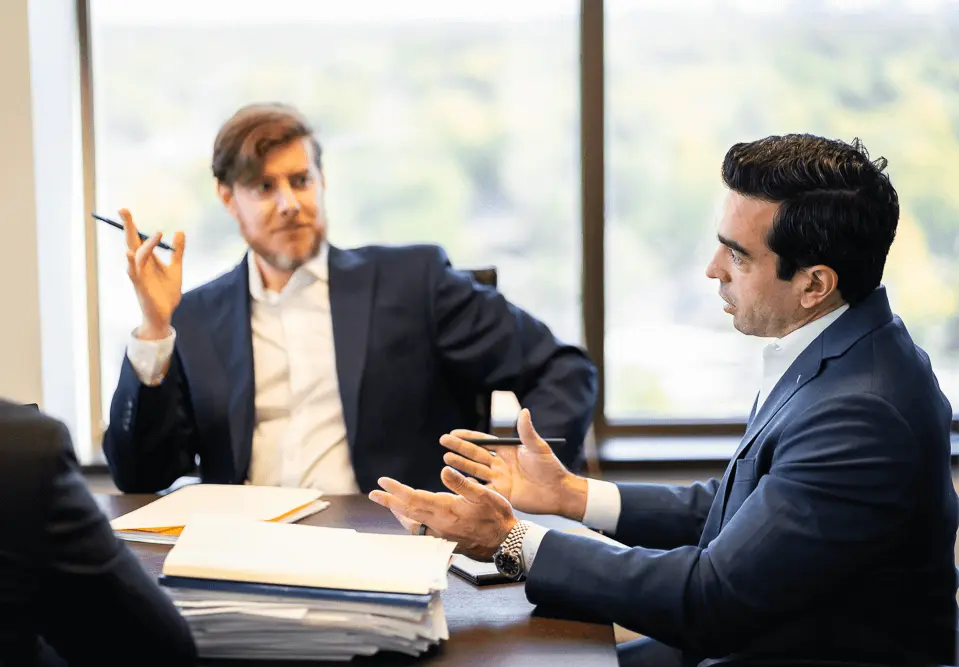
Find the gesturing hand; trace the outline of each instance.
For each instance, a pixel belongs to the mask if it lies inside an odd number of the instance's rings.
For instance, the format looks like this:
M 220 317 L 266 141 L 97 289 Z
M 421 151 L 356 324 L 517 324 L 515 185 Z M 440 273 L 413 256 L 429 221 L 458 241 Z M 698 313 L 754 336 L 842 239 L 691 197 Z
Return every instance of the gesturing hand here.
M 517 427 L 522 446 L 493 446 L 486 448 L 468 442 L 462 438 L 491 437 L 484 434 L 465 430 L 455 430 L 441 437 L 440 444 L 453 451 L 444 454 L 444 461 L 451 467 L 489 483 L 488 487 L 505 497 L 517 510 L 539 514 L 561 514 L 580 521 L 585 510 L 586 481 L 570 473 L 534 429 L 529 411 L 523 408 L 518 419 Z
M 517 521 L 513 515 L 512 508 L 503 496 L 448 467 L 442 470 L 441 478 L 445 486 L 455 493 L 436 493 L 414 489 L 390 478 L 379 478 L 378 483 L 385 491 L 373 490 L 369 496 L 371 500 L 391 510 L 412 533 L 420 524 L 427 524 L 431 533 L 457 543 L 458 551 L 478 560 L 490 560 L 496 550 L 505 539 Z
M 121 209 L 119 214 L 123 221 L 127 247 L 128 274 L 135 289 L 141 309 L 143 320 L 138 335 L 143 338 L 161 338 L 167 335 L 173 313 L 180 301 L 182 293 L 182 260 L 185 247 L 185 235 L 181 232 L 174 233 L 173 256 L 169 264 L 165 264 L 153 253 L 162 237 L 162 233 L 158 232 L 145 241 L 141 241 L 131 214 L 127 209 Z

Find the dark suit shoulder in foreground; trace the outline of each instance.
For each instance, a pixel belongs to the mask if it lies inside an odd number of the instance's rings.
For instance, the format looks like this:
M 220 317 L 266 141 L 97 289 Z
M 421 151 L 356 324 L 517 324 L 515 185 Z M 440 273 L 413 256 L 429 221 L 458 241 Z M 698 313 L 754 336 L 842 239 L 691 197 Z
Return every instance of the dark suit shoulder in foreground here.
M 119 543 L 86 487 L 75 458 L 70 438 L 64 425 L 31 409 L 0 402 L 0 566 L 0 665 L 189 665 L 195 661 L 195 647 L 186 623 L 128 549 Z

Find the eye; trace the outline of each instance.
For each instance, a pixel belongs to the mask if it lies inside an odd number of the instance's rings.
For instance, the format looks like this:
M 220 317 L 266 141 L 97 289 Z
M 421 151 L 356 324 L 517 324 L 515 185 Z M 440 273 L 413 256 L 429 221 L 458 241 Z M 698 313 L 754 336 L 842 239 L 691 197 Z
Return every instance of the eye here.
M 295 175 L 291 180 L 291 185 L 295 188 L 303 188 L 308 186 L 312 182 L 312 178 L 307 174 Z
M 271 181 L 262 181 L 254 185 L 254 191 L 260 194 L 266 194 L 272 191 L 273 185 Z
M 731 248 L 727 248 L 729 254 L 732 261 L 734 265 L 738 266 L 742 264 L 742 259 L 736 252 L 736 251 Z

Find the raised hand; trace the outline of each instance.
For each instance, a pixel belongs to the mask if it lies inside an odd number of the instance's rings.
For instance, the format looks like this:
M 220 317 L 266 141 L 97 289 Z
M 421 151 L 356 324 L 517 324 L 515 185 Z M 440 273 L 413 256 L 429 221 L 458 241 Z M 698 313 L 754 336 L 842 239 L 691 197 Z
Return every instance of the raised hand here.
M 137 332 L 138 337 L 145 339 L 158 339 L 168 336 L 172 315 L 182 297 L 182 262 L 185 245 L 184 232 L 175 232 L 173 242 L 173 257 L 167 265 L 153 253 L 162 237 L 162 233 L 158 232 L 145 241 L 141 241 L 131 214 L 126 208 L 118 212 L 123 221 L 127 247 L 128 274 L 134 286 L 141 309 L 143 320 Z
M 462 472 L 487 482 L 489 487 L 505 497 L 516 510 L 539 514 L 559 514 L 577 520 L 583 520 L 587 490 L 586 480 L 570 473 L 536 432 L 527 409 L 520 411 L 517 428 L 522 445 L 496 446 L 485 448 L 468 442 L 462 438 L 490 437 L 485 434 L 463 430 L 456 430 L 441 437 L 440 444 L 453 451 L 444 454 L 444 461 L 450 466 Z

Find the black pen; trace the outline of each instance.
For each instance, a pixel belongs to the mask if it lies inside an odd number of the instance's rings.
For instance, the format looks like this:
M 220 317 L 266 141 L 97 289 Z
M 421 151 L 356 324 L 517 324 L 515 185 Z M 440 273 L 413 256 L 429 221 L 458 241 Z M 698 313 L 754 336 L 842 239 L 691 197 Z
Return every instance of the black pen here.
M 523 444 L 520 438 L 471 438 L 465 437 L 460 439 L 470 443 L 482 446 L 522 445 Z M 565 438 L 543 438 L 544 442 L 548 445 L 553 447 L 560 446 L 565 446 L 566 442 Z
M 92 217 L 108 224 L 120 230 L 124 230 L 123 224 L 110 219 L 93 212 L 91 213 Z M 157 244 L 157 247 L 172 251 L 174 249 L 162 241 Z M 146 241 L 151 237 L 138 231 L 139 238 L 143 241 Z

